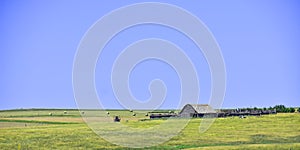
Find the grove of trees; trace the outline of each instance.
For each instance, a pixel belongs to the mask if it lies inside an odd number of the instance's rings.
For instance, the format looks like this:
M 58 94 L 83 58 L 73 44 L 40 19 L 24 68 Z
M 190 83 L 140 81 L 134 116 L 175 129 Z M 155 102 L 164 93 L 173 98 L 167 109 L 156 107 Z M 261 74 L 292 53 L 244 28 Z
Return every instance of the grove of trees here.
M 275 109 L 276 109 L 276 113 L 277 112 L 281 113 L 279 112 L 288 113 L 294 113 L 295 112 L 295 108 L 291 107 L 286 107 L 283 105 L 277 105 L 272 108 Z M 298 110 L 299 112 L 299 109 Z
M 296 109 L 293 107 L 286 107 L 283 105 L 275 105 L 274 107 L 270 107 L 266 108 L 267 107 L 261 108 L 254 107 L 252 108 L 242 108 L 239 110 L 246 111 L 244 110 L 251 111 L 261 111 L 272 110 L 276 110 L 276 112 L 281 113 L 292 113 L 296 112 Z M 300 108 L 298 108 L 297 111 L 300 112 Z

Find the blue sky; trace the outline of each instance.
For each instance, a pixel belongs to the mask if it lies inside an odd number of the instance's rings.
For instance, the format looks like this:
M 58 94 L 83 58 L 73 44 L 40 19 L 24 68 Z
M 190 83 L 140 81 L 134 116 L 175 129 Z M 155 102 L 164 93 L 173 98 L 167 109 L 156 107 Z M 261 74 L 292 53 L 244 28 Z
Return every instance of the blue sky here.
M 265 107 L 281 104 L 288 106 L 300 106 L 300 41 L 300 15 L 299 11 L 300 3 L 295 0 L 268 0 L 262 1 L 258 0 L 246 1 L 237 0 L 221 1 L 211 0 L 213 1 L 196 1 L 192 2 L 176 1 L 157 1 L 176 5 L 187 10 L 202 20 L 213 34 L 221 49 L 225 61 L 227 76 L 227 86 L 223 107 Z M 2 0 L 0 4 L 0 16 L 1 20 L 0 31 L 0 109 L 27 108 L 77 108 L 73 94 L 72 83 L 72 69 L 77 47 L 81 39 L 90 26 L 103 16 L 117 8 L 142 1 L 121 1 L 117 2 L 103 1 L 61 1 L 57 0 L 51 1 L 18 1 Z M 122 108 L 113 95 L 110 82 L 111 67 L 115 58 L 125 46 L 139 39 L 152 37 L 166 39 L 181 46 L 196 66 L 200 85 L 200 103 L 206 103 L 210 95 L 211 82 L 209 68 L 203 55 L 192 42 L 177 31 L 157 25 L 142 25 L 124 30 L 110 41 L 99 58 L 95 72 L 97 91 L 104 104 L 107 108 Z M 164 81 L 168 89 L 167 98 L 161 108 L 174 108 L 179 96 L 180 82 L 176 72 L 168 65 L 160 61 L 150 60 L 137 65 L 130 77 L 130 87 L 134 96 L 142 101 L 149 97 L 148 84 L 153 78 L 159 78 Z

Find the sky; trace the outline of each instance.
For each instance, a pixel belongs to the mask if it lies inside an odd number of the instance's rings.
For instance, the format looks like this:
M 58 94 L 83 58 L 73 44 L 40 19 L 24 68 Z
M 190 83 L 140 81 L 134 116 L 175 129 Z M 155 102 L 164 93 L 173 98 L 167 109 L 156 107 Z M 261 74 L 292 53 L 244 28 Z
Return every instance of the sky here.
M 226 72 L 226 91 L 222 108 L 250 107 L 267 107 L 282 104 L 288 106 L 300 106 L 300 40 L 300 3 L 295 0 L 254 0 L 250 1 L 242 0 L 234 0 L 222 1 L 213 0 L 209 1 L 153 1 L 155 2 L 168 3 L 185 9 L 200 19 L 208 28 L 218 43 L 225 62 Z M 1 0 L 0 5 L 0 86 L 0 109 L 33 108 L 77 108 L 73 90 L 72 77 L 72 72 L 74 60 L 78 46 L 84 35 L 93 24 L 106 14 L 118 8 L 135 3 L 140 3 L 145 1 L 72 1 L 47 0 L 43 1 L 31 0 L 20 1 L 8 0 Z M 200 88 L 200 94 L 199 103 L 208 103 L 211 92 L 211 80 L 209 66 L 204 56 L 193 42 L 178 31 L 159 25 L 144 24 L 125 29 L 110 40 L 99 56 L 95 70 L 95 82 L 99 98 L 106 108 L 122 108 L 113 93 L 111 82 L 111 69 L 116 58 L 125 47 L 136 41 L 148 38 L 158 38 L 170 41 L 181 47 L 196 67 Z M 174 69 L 169 65 L 161 61 L 151 59 L 139 63 L 132 71 L 129 77 L 129 86 L 133 95 L 141 101 L 146 101 L 149 97 L 148 85 L 154 79 L 158 78 L 165 82 L 167 89 L 166 99 L 160 108 L 176 108 L 180 95 L 180 80 Z

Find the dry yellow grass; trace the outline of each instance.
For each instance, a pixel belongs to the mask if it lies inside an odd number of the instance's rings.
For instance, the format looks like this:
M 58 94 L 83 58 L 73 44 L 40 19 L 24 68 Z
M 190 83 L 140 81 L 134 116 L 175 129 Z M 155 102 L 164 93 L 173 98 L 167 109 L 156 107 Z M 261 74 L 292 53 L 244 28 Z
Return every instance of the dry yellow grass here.
M 82 118 L 66 117 L 15 117 L 13 118 L 2 118 L 2 120 L 17 120 L 15 121 L 20 120 L 35 121 L 48 121 L 63 122 L 75 122 L 80 123 L 84 122 Z
M 29 123 L 15 122 L 0 122 L 0 128 L 13 128 L 17 127 L 21 128 L 28 127 L 33 127 L 45 125 L 46 124 L 33 123 Z

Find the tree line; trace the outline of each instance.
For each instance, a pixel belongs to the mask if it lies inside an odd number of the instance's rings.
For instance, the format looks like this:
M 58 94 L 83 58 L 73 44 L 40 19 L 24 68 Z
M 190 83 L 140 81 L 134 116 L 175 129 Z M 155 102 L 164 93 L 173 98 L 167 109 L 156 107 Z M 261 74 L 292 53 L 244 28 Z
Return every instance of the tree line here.
M 275 107 L 274 105 L 274 110 L 275 108 L 277 112 L 288 113 L 293 113 L 297 110 L 293 107 L 286 107 L 283 105 L 276 105 Z M 298 112 L 300 112 L 300 110 L 298 107 Z
M 261 108 L 256 107 L 250 108 L 240 108 L 236 110 L 239 111 L 243 111 L 241 112 L 246 111 L 252 112 L 255 111 L 253 112 L 258 111 L 272 111 L 276 110 L 277 113 L 293 113 L 297 111 L 298 112 L 300 112 L 300 108 L 299 107 L 296 111 L 296 108 L 292 107 L 287 107 L 283 105 L 276 105 L 273 107 L 267 107 L 269 108 L 265 107 Z
M 273 107 L 268 107 L 270 108 L 263 107 L 265 108 L 260 108 L 254 107 L 253 110 L 276 110 L 276 112 L 281 113 L 292 113 L 296 112 L 296 109 L 293 107 L 287 107 L 283 105 L 276 105 Z M 300 111 L 299 107 L 297 111 L 300 112 Z

